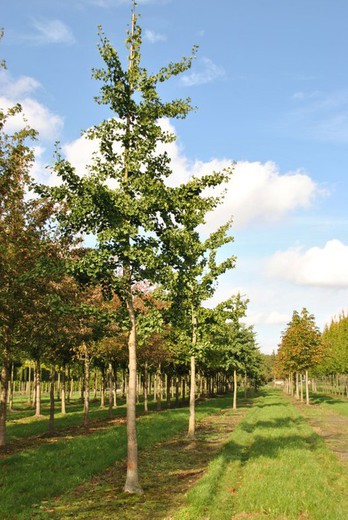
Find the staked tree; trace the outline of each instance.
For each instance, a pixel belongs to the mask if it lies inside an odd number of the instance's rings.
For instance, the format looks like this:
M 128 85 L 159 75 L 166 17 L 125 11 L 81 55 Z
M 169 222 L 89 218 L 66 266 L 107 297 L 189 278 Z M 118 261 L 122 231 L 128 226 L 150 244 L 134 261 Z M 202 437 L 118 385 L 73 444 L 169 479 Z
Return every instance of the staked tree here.
M 98 244 L 78 263 L 78 269 L 88 278 L 101 281 L 106 292 L 117 294 L 128 313 L 129 329 L 128 341 L 129 363 L 129 377 L 127 401 L 127 449 L 128 455 L 125 491 L 131 493 L 142 493 L 138 472 L 136 421 L 137 320 L 134 304 L 137 283 L 146 279 L 153 284 L 163 281 L 173 265 L 179 261 L 173 247 L 173 241 L 180 230 L 185 214 L 189 209 L 198 224 L 203 221 L 205 212 L 212 207 L 211 197 L 202 197 L 204 189 L 218 185 L 225 179 L 226 173 L 217 173 L 199 178 L 193 178 L 186 184 L 175 188 L 169 186 L 167 180 L 171 172 L 169 154 L 160 151 L 160 146 L 172 142 L 175 137 L 162 129 L 160 123 L 162 118 L 184 118 L 191 109 L 190 99 L 178 99 L 167 103 L 161 100 L 157 91 L 158 85 L 188 69 L 191 65 L 193 55 L 176 63 L 171 63 L 155 74 L 150 74 L 141 66 L 141 29 L 138 24 L 133 1 L 132 22 L 126 41 L 128 52 L 128 65 L 125 69 L 118 54 L 100 29 L 99 52 L 106 67 L 92 71 L 94 78 L 103 82 L 97 103 L 109 106 L 114 116 L 86 131 L 86 138 L 98 140 L 99 154 L 94 156 L 86 176 L 77 171 L 58 153 L 53 169 L 63 182 L 60 186 L 52 189 L 40 187 L 40 193 L 64 205 L 64 209 L 57 216 L 66 233 L 93 233 Z

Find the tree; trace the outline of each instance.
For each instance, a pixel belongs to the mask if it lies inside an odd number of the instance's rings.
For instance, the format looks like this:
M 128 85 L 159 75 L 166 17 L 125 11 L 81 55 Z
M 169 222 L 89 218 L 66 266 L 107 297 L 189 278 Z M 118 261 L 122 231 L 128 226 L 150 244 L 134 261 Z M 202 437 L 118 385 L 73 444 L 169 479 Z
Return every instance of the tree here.
M 180 320 L 181 326 L 185 326 L 188 339 L 187 341 L 190 359 L 190 410 L 188 432 L 188 437 L 193 438 L 195 434 L 195 397 L 196 375 L 196 360 L 199 335 L 199 311 L 202 303 L 214 294 L 218 277 L 227 270 L 233 268 L 235 264 L 235 256 L 229 257 L 221 263 L 217 263 L 217 254 L 220 247 L 233 241 L 233 237 L 226 235 L 232 223 L 229 221 L 210 234 L 206 240 L 201 240 L 195 220 L 188 212 L 185 216 L 184 225 L 180 232 L 180 239 L 176 241 L 181 261 L 174 273 L 171 298 L 175 303 L 172 308 L 176 321 Z M 209 201 L 213 205 L 217 205 L 220 199 L 216 198 Z
M 30 202 L 24 198 L 30 182 L 30 168 L 34 159 L 33 151 L 26 143 L 31 140 L 36 138 L 36 132 L 27 126 L 11 135 L 6 132 L 5 128 L 8 121 L 22 110 L 20 104 L 6 111 L 0 109 L 0 276 L 1 280 L 0 301 L 0 339 L 2 346 L 0 357 L 1 366 L 0 429 L 0 446 L 5 446 L 6 417 L 7 397 L 10 363 L 20 349 L 20 335 L 21 319 L 25 310 L 30 294 L 28 275 L 32 271 L 36 261 L 36 254 L 38 243 L 35 223 L 29 218 L 32 207 Z M 6 65 L 1 61 L 1 68 Z
M 301 314 L 294 310 L 291 321 L 288 324 L 286 329 L 282 334 L 282 339 L 278 354 L 278 362 L 291 373 L 305 371 L 306 395 L 306 404 L 309 404 L 309 397 L 308 370 L 320 362 L 322 352 L 321 343 L 321 334 L 315 323 L 314 315 L 310 314 L 306 308 L 302 308 Z M 295 380 L 298 381 L 297 375 Z
M 166 152 L 159 152 L 159 146 L 173 141 L 175 137 L 161 129 L 160 118 L 184 118 L 191 109 L 190 99 L 162 102 L 157 91 L 158 84 L 189 69 L 194 54 L 189 58 L 162 68 L 157 74 L 151 75 L 141 65 L 141 30 L 138 24 L 133 1 L 132 24 L 126 40 L 128 51 L 128 68 L 124 70 L 118 54 L 100 29 L 99 51 L 106 68 L 93 70 L 93 77 L 103 82 L 97 103 L 109 106 L 115 117 L 106 120 L 86 132 L 86 138 L 99 140 L 99 155 L 94 156 L 87 175 L 78 175 L 70 164 L 58 152 L 54 170 L 63 181 L 61 186 L 52 189 L 41 187 L 39 191 L 64 205 L 64 209 L 57 217 L 67 233 L 93 233 L 96 237 L 98 245 L 78 263 L 77 268 L 86 278 L 98 280 L 102 283 L 105 292 L 117 294 L 128 312 L 129 328 L 128 342 L 129 360 L 129 378 L 127 402 L 127 438 L 128 458 L 125 491 L 131 493 L 142 493 L 138 475 L 136 421 L 136 409 L 137 323 L 134 305 L 137 283 L 146 279 L 154 284 L 160 282 L 178 259 L 173 252 L 173 238 L 182 225 L 183 214 L 191 207 L 195 209 L 198 219 L 202 221 L 206 210 L 211 207 L 210 198 L 200 197 L 205 188 L 219 184 L 226 175 L 220 174 L 191 179 L 187 184 L 174 188 L 167 186 L 166 179 L 171 174 L 170 160 Z

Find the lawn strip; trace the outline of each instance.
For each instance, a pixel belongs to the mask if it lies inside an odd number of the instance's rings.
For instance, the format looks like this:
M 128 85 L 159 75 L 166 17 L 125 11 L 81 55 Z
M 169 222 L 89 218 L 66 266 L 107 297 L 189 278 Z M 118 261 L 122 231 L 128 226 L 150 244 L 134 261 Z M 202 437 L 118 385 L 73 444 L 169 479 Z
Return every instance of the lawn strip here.
M 140 452 L 141 481 L 144 489 L 144 495 L 138 496 L 131 496 L 123 492 L 125 465 L 122 460 L 100 476 L 95 477 L 73 491 L 58 499 L 42 505 L 32 518 L 41 519 L 55 518 L 63 520 L 73 517 L 78 520 L 120 519 L 129 520 L 163 519 L 170 510 L 175 510 L 184 502 L 185 494 L 202 475 L 206 469 L 208 463 L 220 450 L 248 409 L 244 407 L 237 410 L 225 409 L 204 418 L 198 424 L 196 439 L 191 441 L 181 432 L 160 443 L 154 445 Z
M 348 470 L 348 417 L 339 414 L 335 408 L 312 404 L 309 406 L 292 400 L 293 403 L 299 411 L 306 419 L 315 432 L 323 438 L 328 448 L 333 452 L 334 452 L 341 464 L 343 464 Z
M 343 467 L 326 447 L 323 441 L 312 429 L 289 401 L 278 390 L 267 390 L 264 396 L 259 398 L 236 429 L 220 455 L 213 460 L 203 478 L 196 484 L 188 495 L 186 506 L 174 514 L 167 515 L 165 520 L 223 520 L 242 519 L 305 520 L 334 520 L 348 518 L 348 476 Z
M 117 461 L 124 459 L 126 452 L 126 439 L 125 424 L 114 427 L 109 427 L 89 435 L 81 435 L 68 440 L 54 439 L 49 443 L 36 448 L 19 452 L 0 461 L 0 518 L 12 519 L 31 518 L 31 507 L 54 496 L 60 495 L 67 491 L 80 485 L 94 476 L 105 471 Z M 138 436 L 139 448 L 143 449 L 154 444 L 165 440 L 186 429 L 188 422 L 188 408 L 180 408 L 147 415 L 138 419 Z M 231 406 L 231 397 L 208 399 L 197 404 L 197 420 L 201 419 L 208 415 Z

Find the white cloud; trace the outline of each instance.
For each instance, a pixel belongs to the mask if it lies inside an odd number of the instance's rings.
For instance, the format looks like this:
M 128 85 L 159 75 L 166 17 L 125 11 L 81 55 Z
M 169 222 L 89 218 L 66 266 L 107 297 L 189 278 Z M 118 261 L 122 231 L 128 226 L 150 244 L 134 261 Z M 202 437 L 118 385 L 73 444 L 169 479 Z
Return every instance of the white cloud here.
M 23 109 L 22 113 L 17 114 L 9 119 L 6 125 L 6 131 L 13 132 L 23 128 L 24 124 L 28 124 L 39 133 L 40 138 L 47 140 L 56 140 L 61 132 L 64 122 L 62 117 L 53 113 L 46 107 L 34 99 L 28 98 L 14 100 L 0 96 L 0 106 L 6 110 L 19 101 Z
M 0 97 L 0 106 L 4 111 L 18 103 L 22 106 L 22 113 L 17 114 L 9 119 L 6 125 L 6 131 L 10 132 L 17 131 L 27 123 L 34 129 L 39 132 L 40 139 L 49 140 L 57 140 L 63 127 L 64 119 L 60 116 L 52 112 L 41 103 L 34 99 L 33 94 L 42 86 L 37 80 L 31 77 L 24 76 L 14 79 L 6 70 L 0 73 L 0 85 L 2 93 Z
M 281 278 L 296 284 L 332 288 L 348 288 L 348 246 L 339 241 L 334 239 L 327 242 L 323 248 L 315 247 L 305 250 L 301 248 L 291 248 L 285 251 L 280 251 L 274 254 L 268 261 L 267 270 L 270 276 Z
M 207 229 L 214 229 L 225 222 L 232 215 L 234 219 L 234 227 L 243 227 L 253 224 L 275 223 L 281 221 L 292 211 L 310 206 L 313 200 L 320 192 L 318 187 L 308 175 L 300 171 L 281 173 L 275 163 L 269 162 L 263 164 L 259 162 L 238 162 L 235 167 L 234 172 L 227 186 L 222 186 L 216 191 L 221 193 L 226 187 L 227 192 L 223 203 L 207 216 Z M 221 170 L 232 165 L 232 161 L 227 159 L 221 160 L 214 159 L 207 162 L 198 161 L 192 162 L 185 155 L 177 141 L 166 145 L 162 145 L 157 148 L 160 153 L 166 150 L 171 160 L 171 166 L 173 173 L 167 180 L 168 185 L 174 186 L 186 182 L 193 176 L 200 177 L 206 174 Z M 78 139 L 65 145 L 63 149 L 68 159 L 83 175 L 87 164 L 91 163 L 92 153 L 97 151 L 97 142 L 86 140 L 83 136 Z M 161 125 L 164 131 L 175 133 L 175 127 L 167 120 L 162 120 Z
M 224 202 L 213 212 L 208 215 L 207 221 L 208 227 L 215 227 L 215 223 L 222 223 L 229 215 L 233 216 L 235 225 L 240 228 L 252 224 L 276 223 L 280 221 L 291 212 L 297 209 L 309 207 L 314 199 L 319 193 L 318 187 L 308 175 L 300 171 L 281 173 L 274 162 L 245 162 L 235 164 L 234 172 L 228 184 Z M 196 163 L 195 169 L 207 173 L 211 171 L 219 171 L 230 165 L 231 161 L 219 161 L 215 160 L 208 163 Z
M 35 79 L 31 77 L 27 76 L 22 76 L 15 80 L 5 69 L 0 72 L 0 84 L 2 96 L 10 98 L 15 100 L 32 93 L 41 88 L 41 84 Z
M 199 62 L 201 66 L 201 70 L 191 72 L 182 76 L 181 79 L 181 83 L 186 86 L 194 86 L 199 85 L 206 84 L 221 78 L 225 76 L 225 72 L 224 68 L 220 66 L 215 64 L 211 59 L 205 57 L 200 59 Z
M 27 35 L 24 38 L 26 41 L 36 45 L 57 44 L 66 44 L 70 45 L 76 42 L 71 30 L 65 23 L 57 19 L 53 20 L 41 19 L 33 19 L 32 24 L 35 30 L 35 33 Z
M 150 43 L 155 44 L 153 43 L 163 42 L 167 39 L 165 35 L 157 33 L 151 30 L 147 29 L 144 32 L 144 40 L 148 41 Z

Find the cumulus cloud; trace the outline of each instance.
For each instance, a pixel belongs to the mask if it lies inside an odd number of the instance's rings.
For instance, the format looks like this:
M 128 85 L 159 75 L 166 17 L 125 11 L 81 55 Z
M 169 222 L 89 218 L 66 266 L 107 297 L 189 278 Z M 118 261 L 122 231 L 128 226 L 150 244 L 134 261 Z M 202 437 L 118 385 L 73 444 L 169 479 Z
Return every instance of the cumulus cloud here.
M 41 88 L 41 84 L 35 79 L 31 77 L 23 76 L 15 79 L 4 70 L 0 75 L 0 83 L 2 95 L 0 97 L 0 106 L 5 110 L 13 106 L 17 103 L 20 103 L 22 107 L 22 113 L 17 114 L 9 119 L 6 125 L 6 131 L 10 132 L 17 131 L 27 124 L 39 132 L 40 139 L 49 140 L 57 140 L 64 124 L 64 119 L 60 116 L 50 111 L 46 106 L 34 99 L 34 95 L 37 90 Z
M 144 40 L 148 41 L 150 43 L 155 44 L 153 43 L 163 42 L 167 39 L 165 35 L 158 33 L 148 29 L 146 29 L 144 33 Z
M 224 68 L 220 66 L 215 64 L 212 60 L 206 57 L 204 57 L 199 60 L 198 64 L 199 70 L 191 72 L 182 76 L 180 80 L 183 85 L 188 87 L 200 85 L 209 83 L 221 78 L 225 76 L 225 72 Z
M 275 253 L 268 261 L 267 270 L 270 276 L 281 278 L 296 284 L 332 288 L 348 288 L 348 245 L 343 244 L 341 241 L 333 239 L 327 242 L 323 248 L 317 247 L 313 247 L 306 250 L 297 247 Z
M 222 193 L 226 188 L 226 195 L 223 203 L 207 216 L 206 228 L 210 231 L 225 222 L 228 217 L 233 216 L 235 227 L 243 227 L 256 223 L 275 223 L 280 221 L 292 211 L 310 206 L 313 200 L 320 192 L 319 188 L 309 176 L 301 171 L 281 173 L 275 163 L 271 162 L 262 163 L 258 162 L 240 162 L 235 165 L 234 172 L 227 185 L 219 187 L 215 194 Z M 159 145 L 158 152 L 166 151 L 171 159 L 171 166 L 173 173 L 167 180 L 168 185 L 174 186 L 188 181 L 192 176 L 199 177 L 216 171 L 220 171 L 231 166 L 232 161 L 227 159 L 219 160 L 215 159 L 206 162 L 189 160 L 177 141 L 166 145 Z M 87 164 L 91 164 L 92 154 L 97 151 L 98 146 L 96 142 L 87 140 L 83 136 L 78 139 L 64 146 L 64 151 L 69 161 L 83 174 Z M 169 121 L 164 119 L 161 123 L 162 129 L 168 132 L 175 133 L 175 129 Z
M 277 165 L 273 162 L 260 163 L 243 161 L 235 165 L 234 172 L 227 186 L 227 190 L 224 201 L 215 211 L 208 215 L 207 222 L 209 227 L 226 219 L 226 215 L 233 215 L 235 226 L 242 227 L 255 223 L 275 223 L 280 221 L 291 212 L 297 209 L 309 207 L 314 199 L 320 192 L 318 187 L 308 175 L 301 171 L 281 173 Z M 222 161 L 215 160 L 208 163 L 196 163 L 195 170 L 200 170 L 206 173 L 210 171 L 218 171 L 229 166 L 231 162 L 226 160 Z
M 22 113 L 17 114 L 9 119 L 6 125 L 6 131 L 11 132 L 17 131 L 22 128 L 26 123 L 39 132 L 39 137 L 45 140 L 55 140 L 59 135 L 64 123 L 63 117 L 53 113 L 46 107 L 34 99 L 28 98 L 13 100 L 4 97 L 0 97 L 0 106 L 6 110 L 19 101 L 23 109 Z

